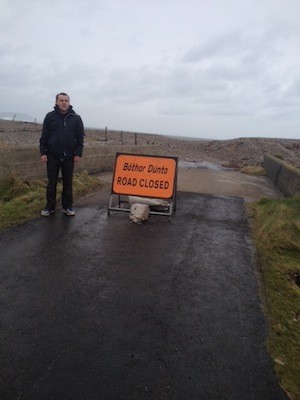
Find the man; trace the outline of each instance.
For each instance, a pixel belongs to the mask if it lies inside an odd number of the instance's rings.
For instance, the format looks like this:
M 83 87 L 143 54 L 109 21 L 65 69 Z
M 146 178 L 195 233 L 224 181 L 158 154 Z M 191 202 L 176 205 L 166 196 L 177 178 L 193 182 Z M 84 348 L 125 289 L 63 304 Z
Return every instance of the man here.
M 61 170 L 63 183 L 62 198 L 62 207 L 66 215 L 70 216 L 74 216 L 75 212 L 72 207 L 73 203 L 73 191 L 72 184 L 73 178 L 74 162 L 78 162 L 82 156 L 84 132 L 83 124 L 80 116 L 75 113 L 71 105 L 69 96 L 65 93 L 59 93 L 56 97 L 56 101 L 54 111 L 48 113 L 44 120 L 40 142 L 40 158 L 42 162 L 47 164 L 47 172 L 48 182 L 46 194 L 47 202 L 45 209 L 41 211 L 41 215 L 47 217 L 55 212 L 56 202 L 56 193 L 59 170 Z

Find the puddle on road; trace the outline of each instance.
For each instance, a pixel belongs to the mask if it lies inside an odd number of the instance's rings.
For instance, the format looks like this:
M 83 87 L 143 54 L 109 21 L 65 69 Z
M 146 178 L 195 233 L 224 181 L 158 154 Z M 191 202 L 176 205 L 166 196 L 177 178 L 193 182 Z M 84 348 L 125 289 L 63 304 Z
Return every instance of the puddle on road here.
M 193 168 L 198 169 L 208 169 L 216 171 L 228 171 L 232 170 L 232 169 L 220 166 L 220 165 L 214 163 L 203 161 L 204 162 L 199 162 L 193 161 L 195 162 L 185 161 L 179 161 L 178 165 L 179 167 L 193 169 Z

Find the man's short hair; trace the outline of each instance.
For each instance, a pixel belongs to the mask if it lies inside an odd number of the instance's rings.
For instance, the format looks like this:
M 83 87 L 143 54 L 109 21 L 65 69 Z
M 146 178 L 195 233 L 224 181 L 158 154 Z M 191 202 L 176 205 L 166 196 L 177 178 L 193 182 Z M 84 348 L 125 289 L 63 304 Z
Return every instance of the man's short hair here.
M 69 99 L 70 99 L 69 95 L 63 92 L 61 92 L 57 94 L 56 97 L 56 102 L 58 100 L 58 96 L 63 95 L 63 96 L 67 96 L 68 98 Z

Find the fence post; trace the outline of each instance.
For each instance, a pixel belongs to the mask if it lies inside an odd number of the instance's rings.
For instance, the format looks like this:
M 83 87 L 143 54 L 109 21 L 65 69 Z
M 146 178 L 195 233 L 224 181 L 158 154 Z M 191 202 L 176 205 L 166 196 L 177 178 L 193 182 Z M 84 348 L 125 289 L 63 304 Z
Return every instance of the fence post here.
M 137 145 L 137 133 L 135 131 L 135 145 Z
M 105 141 L 107 141 L 107 125 L 105 128 L 105 133 L 104 131 L 105 135 Z
M 121 129 L 120 133 L 121 137 L 121 144 L 123 144 L 123 132 Z

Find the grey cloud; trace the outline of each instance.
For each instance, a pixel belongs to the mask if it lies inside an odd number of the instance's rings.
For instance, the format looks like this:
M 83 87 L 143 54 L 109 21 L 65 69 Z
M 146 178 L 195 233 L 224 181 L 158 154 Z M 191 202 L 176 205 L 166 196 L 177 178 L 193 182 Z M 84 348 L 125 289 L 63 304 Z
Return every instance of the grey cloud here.
M 215 131 L 221 126 L 244 126 L 259 121 L 259 126 L 270 126 L 269 120 L 296 121 L 296 111 L 299 101 L 300 88 L 299 49 L 300 33 L 296 18 L 289 11 L 287 16 L 278 14 L 279 10 L 284 10 L 283 2 L 276 2 L 272 13 L 258 1 L 247 3 L 248 16 L 233 12 L 222 5 L 223 15 L 212 14 L 215 7 L 212 1 L 212 12 L 207 14 L 212 21 L 204 21 L 205 13 L 183 22 L 180 17 L 177 24 L 168 24 L 160 14 L 160 23 L 156 24 L 155 5 L 145 6 L 140 2 L 137 9 L 130 4 L 125 7 L 121 1 L 105 1 L 89 0 L 87 4 L 69 0 L 59 3 L 56 8 L 46 0 L 29 0 L 28 4 L 20 0 L 15 0 L 13 4 L 6 1 L 6 11 L 0 18 L 2 32 L 0 78 L 0 89 L 5 95 L 1 101 L 0 110 L 7 109 L 6 103 L 32 115 L 38 111 L 42 116 L 51 106 L 57 91 L 63 90 L 68 92 L 76 110 L 81 111 L 90 119 L 110 119 L 116 125 L 139 123 L 144 131 L 161 123 L 165 127 L 176 130 L 179 125 L 191 121 L 194 131 L 205 121 L 216 125 Z M 165 16 L 169 15 L 170 8 L 177 17 L 184 7 L 168 2 L 162 6 Z M 142 18 L 149 6 L 153 12 L 144 25 Z M 197 10 L 204 10 L 201 2 L 192 1 Z M 29 105 L 32 98 L 39 99 L 34 105 Z M 157 32 L 150 31 L 152 26 L 157 27 Z
M 187 68 L 164 66 L 160 65 L 153 69 L 148 68 L 113 70 L 106 78 L 104 83 L 99 85 L 99 89 L 110 101 L 127 104 L 132 103 L 162 101 L 171 101 L 176 98 L 179 102 L 179 99 L 187 99 L 191 103 L 206 93 L 206 97 L 214 97 L 222 95 L 227 88 L 227 83 L 223 81 L 219 80 L 212 81 L 207 78 L 202 70 L 191 71 Z
M 232 80 L 232 76 L 236 77 L 234 71 L 229 69 L 225 71 L 220 67 L 220 71 L 215 65 L 213 69 L 191 69 L 185 66 L 170 67 L 161 65 L 155 69 L 144 68 L 138 69 L 114 70 L 107 77 L 105 83 L 97 87 L 101 94 L 115 104 L 131 104 L 155 102 L 158 112 L 170 115 L 187 115 L 203 113 L 210 115 L 224 115 L 227 111 L 230 115 L 234 114 L 233 108 L 238 109 L 235 114 L 249 113 L 249 98 L 256 96 L 250 89 L 246 97 L 248 101 L 245 100 L 245 95 L 240 101 L 238 98 L 245 84 L 241 79 Z M 234 102 L 239 102 L 239 107 L 234 106 Z
M 190 49 L 188 49 L 182 57 L 182 62 L 192 63 L 206 60 L 207 59 L 223 56 L 227 57 L 237 53 L 244 49 L 244 45 L 243 47 L 244 42 L 242 32 L 235 30 L 236 31 L 231 31 L 224 34 L 218 34 L 208 38 L 207 40 L 202 40 L 199 45 L 194 46 Z
M 189 49 L 188 48 L 182 56 L 181 61 L 187 63 L 196 63 L 208 61 L 215 61 L 219 59 L 229 59 L 233 56 L 236 61 L 240 59 L 251 63 L 258 59 L 266 57 L 270 62 L 270 57 L 277 57 L 280 53 L 281 44 L 285 45 L 286 41 L 293 38 L 295 34 L 299 36 L 299 32 L 284 22 L 277 24 L 266 24 L 265 29 L 258 30 L 254 28 L 253 31 L 246 32 L 240 29 L 234 29 L 226 32 L 216 34 L 198 42 Z
M 17 89 L 21 86 L 31 85 L 35 79 L 35 70 L 31 65 L 27 64 L 22 64 L 10 63 L 3 66 L 0 71 L 0 85 L 4 88 L 11 88 L 11 90 Z
M 295 97 L 299 97 L 300 95 L 300 76 L 299 76 L 295 79 L 294 79 L 292 83 L 291 83 L 286 91 L 286 93 L 288 96 Z M 299 102 L 299 99 L 298 100 Z
M 163 84 L 163 76 L 156 70 L 148 68 L 144 67 L 138 68 L 114 69 L 106 76 L 105 81 L 101 84 L 99 89 L 101 90 L 103 94 L 113 101 L 121 103 L 129 103 L 148 102 L 160 96 L 160 90 Z
M 194 64 L 201 65 L 206 68 L 208 75 L 222 77 L 230 80 L 250 77 L 264 72 L 270 65 L 270 63 L 275 62 L 280 55 L 280 51 L 277 47 L 278 35 L 271 35 L 272 30 L 254 34 L 248 34 L 238 31 L 231 31 L 224 35 L 218 35 L 213 37 L 205 44 L 201 43 L 197 46 L 188 49 L 182 57 L 181 62 L 193 65 Z

